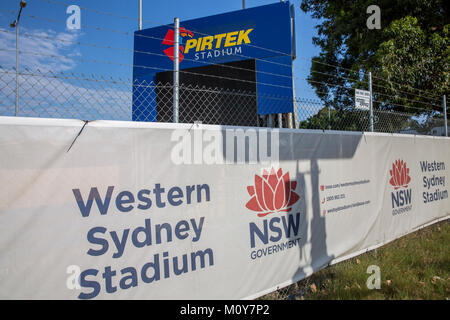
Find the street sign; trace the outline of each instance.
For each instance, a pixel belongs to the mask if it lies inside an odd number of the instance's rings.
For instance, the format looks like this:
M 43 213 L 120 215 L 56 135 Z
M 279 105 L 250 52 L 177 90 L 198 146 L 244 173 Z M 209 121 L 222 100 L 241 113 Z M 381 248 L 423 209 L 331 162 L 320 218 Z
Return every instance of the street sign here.
M 364 90 L 355 89 L 355 107 L 356 109 L 365 110 L 369 110 L 370 96 L 370 91 Z

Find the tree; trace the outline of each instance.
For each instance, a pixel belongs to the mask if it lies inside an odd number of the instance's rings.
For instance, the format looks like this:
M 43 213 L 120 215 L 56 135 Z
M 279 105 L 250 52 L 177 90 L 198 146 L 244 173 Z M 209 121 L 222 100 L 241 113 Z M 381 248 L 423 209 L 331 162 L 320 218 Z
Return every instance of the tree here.
M 341 130 L 348 131 L 368 131 L 370 127 L 369 112 L 362 110 L 357 110 L 350 108 L 334 109 L 327 107 L 323 107 L 318 113 L 300 122 L 299 129 Z M 376 128 L 380 131 L 394 133 L 406 128 L 415 125 L 414 129 L 419 129 L 419 124 L 408 114 L 400 114 L 385 110 L 378 110 L 374 112 L 375 121 L 374 122 Z
M 325 104 L 339 110 L 352 108 L 354 104 L 354 88 L 367 89 L 367 72 L 371 71 L 373 76 L 374 108 L 380 110 L 406 112 L 412 114 L 420 114 L 426 109 L 441 110 L 442 95 L 449 93 L 450 75 L 450 37 L 449 1 L 439 0 L 404 0 L 400 1 L 380 0 L 376 2 L 381 10 L 381 29 L 368 29 L 366 22 L 370 15 L 366 13 L 366 9 L 373 2 L 362 0 L 338 0 L 334 1 L 320 0 L 302 0 L 301 9 L 320 21 L 317 26 L 318 36 L 313 38 L 313 43 L 321 48 L 319 56 L 313 58 L 308 81 L 315 89 L 316 93 Z

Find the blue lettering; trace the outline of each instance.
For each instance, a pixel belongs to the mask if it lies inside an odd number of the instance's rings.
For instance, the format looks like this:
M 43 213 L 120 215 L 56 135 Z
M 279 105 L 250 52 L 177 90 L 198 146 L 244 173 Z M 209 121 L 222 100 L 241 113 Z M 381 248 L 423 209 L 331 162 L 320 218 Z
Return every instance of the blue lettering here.
M 95 237 L 95 233 L 99 233 L 104 234 L 107 230 L 106 228 L 102 227 L 95 227 L 91 229 L 90 229 L 87 235 L 87 239 L 90 243 L 95 244 L 101 245 L 102 247 L 101 249 L 97 250 L 89 249 L 87 253 L 88 254 L 92 256 L 99 256 L 105 253 L 108 249 L 109 245 L 108 246 L 108 242 L 106 239 L 98 238 Z
M 267 220 L 263 220 L 263 226 L 264 230 L 262 231 L 260 230 L 256 224 L 252 222 L 249 224 L 250 230 L 250 238 L 251 248 L 255 248 L 255 233 L 261 241 L 265 244 L 267 244 L 269 240 L 268 237 L 268 231 Z
M 142 280 L 146 283 L 151 283 L 151 282 L 160 280 L 159 260 L 159 254 L 155 254 L 154 257 L 154 262 L 151 262 L 147 263 L 142 267 L 141 272 L 141 276 Z M 154 272 L 153 276 L 149 277 L 147 274 L 147 270 L 149 269 L 152 268 Z
M 132 193 L 128 191 L 123 191 L 119 193 L 116 198 L 116 206 L 119 211 L 123 212 L 127 212 L 131 211 L 134 207 L 132 205 L 126 206 L 123 205 L 126 204 L 130 204 L 136 202 Z
M 112 285 L 112 278 L 116 275 L 116 271 L 112 271 L 110 266 L 106 266 L 108 267 L 105 267 L 105 271 L 102 275 L 102 276 L 105 280 L 106 292 L 109 293 L 114 293 L 117 289 L 117 287 Z
M 145 246 L 149 246 L 152 244 L 151 239 L 151 220 L 149 219 L 145 219 L 145 227 L 137 227 L 132 233 L 132 243 L 133 243 L 135 247 L 140 248 Z M 138 236 L 139 233 L 144 233 L 146 239 L 142 242 L 139 241 Z
M 270 220 L 269 227 L 272 232 L 275 232 L 279 235 L 275 236 L 270 236 L 270 240 L 271 242 L 275 242 L 280 240 L 282 236 L 282 231 L 280 227 L 274 225 L 275 223 L 279 223 L 281 218 L 275 217 Z
M 161 237 L 161 231 L 164 227 L 165 230 L 166 228 L 167 242 L 171 242 L 172 240 L 172 232 L 171 225 L 168 223 L 162 223 L 164 224 L 160 224 L 156 225 L 155 229 L 156 237 L 156 243 L 159 244 L 162 242 Z
M 146 189 L 144 189 L 139 191 L 137 197 L 138 197 L 138 201 L 140 201 L 144 204 L 138 204 L 137 208 L 142 210 L 146 210 L 150 208 L 152 203 L 151 199 L 149 197 L 145 197 L 145 195 L 150 195 L 151 191 Z
M 99 283 L 96 281 L 87 281 L 86 278 L 88 276 L 94 276 L 94 277 L 98 274 L 98 270 L 94 269 L 87 269 L 80 274 L 80 285 L 84 288 L 92 288 L 92 292 L 88 293 L 81 292 L 78 297 L 80 299 L 91 299 L 96 297 L 99 293 L 101 288 Z
M 106 214 L 108 210 L 113 190 L 114 190 L 114 186 L 109 186 L 106 193 L 105 200 L 102 200 L 96 187 L 91 188 L 88 198 L 87 202 L 85 204 L 83 198 L 79 189 L 72 189 L 74 195 L 79 208 L 82 215 L 82 217 L 88 217 L 90 213 L 93 201 L 95 199 L 97 205 L 100 213 L 102 215 Z
M 202 200 L 201 191 L 202 189 L 205 190 L 206 201 L 210 201 L 210 192 L 209 185 L 205 184 L 201 184 L 203 185 L 197 185 L 197 201 L 199 204 Z
M 183 191 L 178 187 L 173 187 L 169 190 L 168 195 L 168 202 L 173 206 L 178 206 L 182 204 L 182 200 L 175 200 L 183 197 Z
M 197 226 L 195 219 L 190 219 L 195 236 L 194 236 L 192 241 L 195 242 L 197 242 L 200 238 L 202 230 L 203 223 L 205 218 L 201 216 L 199 226 Z
M 111 237 L 116 247 L 117 251 L 117 252 L 113 254 L 112 258 L 117 258 L 121 257 L 124 251 L 127 239 L 129 233 L 129 229 L 125 229 L 123 232 L 122 236 L 122 240 L 119 239 L 116 232 L 114 231 L 110 232 Z
M 128 267 L 121 270 L 121 274 L 123 275 L 127 273 L 130 273 L 130 275 L 124 276 L 121 279 L 119 285 L 121 289 L 128 289 L 132 287 L 136 287 L 138 285 L 137 272 L 135 268 L 131 267 Z M 130 283 L 126 284 L 127 280 L 131 280 Z
M 300 213 L 299 211 L 296 215 L 296 223 L 294 223 L 294 216 L 292 215 L 288 215 L 288 223 L 286 223 L 286 217 L 284 216 L 282 217 L 283 225 L 285 232 L 287 238 L 291 237 L 291 230 L 292 228 L 293 236 L 293 237 L 297 236 L 297 235 L 299 231 L 300 222 L 299 224 L 300 218 Z
M 182 220 L 178 222 L 175 227 L 175 234 L 178 239 L 182 240 L 188 237 L 188 232 L 190 229 L 188 221 Z M 195 223 L 195 220 L 194 221 Z

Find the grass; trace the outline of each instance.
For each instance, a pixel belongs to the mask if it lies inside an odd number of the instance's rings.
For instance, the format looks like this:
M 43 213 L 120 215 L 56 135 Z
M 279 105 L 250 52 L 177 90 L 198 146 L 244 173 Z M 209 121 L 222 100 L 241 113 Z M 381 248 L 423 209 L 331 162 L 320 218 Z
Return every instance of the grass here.
M 326 268 L 299 282 L 289 287 L 267 295 L 260 299 L 328 299 L 332 300 L 341 299 L 379 299 L 383 300 L 398 299 L 450 299 L 450 223 L 446 220 L 415 232 L 394 241 L 378 249 Z M 366 282 L 371 275 L 366 272 L 369 265 L 375 265 L 380 268 L 381 284 L 380 289 L 368 289 Z

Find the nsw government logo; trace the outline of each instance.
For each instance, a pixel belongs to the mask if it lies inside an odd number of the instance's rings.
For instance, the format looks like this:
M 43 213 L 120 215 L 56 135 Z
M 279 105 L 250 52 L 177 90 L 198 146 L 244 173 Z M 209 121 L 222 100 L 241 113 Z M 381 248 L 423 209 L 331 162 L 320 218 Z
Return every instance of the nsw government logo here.
M 409 168 L 407 168 L 406 164 L 403 160 L 399 159 L 394 162 L 390 171 L 390 178 L 389 182 L 393 188 L 391 194 L 392 214 L 395 215 L 399 214 L 404 213 L 412 209 L 412 189 L 407 187 L 411 183 L 411 178 L 409 174 Z
M 276 174 L 274 168 L 272 168 L 270 174 L 264 169 L 262 177 L 255 174 L 254 186 L 248 186 L 247 191 L 252 198 L 247 202 L 246 207 L 251 210 L 257 212 L 259 217 L 263 217 L 271 213 L 278 212 L 290 212 L 293 204 L 299 200 L 299 196 L 295 191 L 298 182 L 289 180 L 289 172 L 283 174 L 281 167 Z
M 299 245 L 300 235 L 300 212 L 292 213 L 294 205 L 299 201 L 300 197 L 295 191 L 297 185 L 297 181 L 290 181 L 289 172 L 283 173 L 281 168 L 277 171 L 272 167 L 270 171 L 264 170 L 262 176 L 255 174 L 254 179 L 254 185 L 248 186 L 247 191 L 251 198 L 246 204 L 246 208 L 257 214 L 258 217 L 263 218 L 269 214 L 273 214 L 270 219 L 259 219 L 255 222 L 249 222 L 250 242 L 250 246 L 253 250 L 250 255 L 252 259 L 260 258 L 286 250 Z M 254 249 L 260 246 L 264 246 L 264 248 Z M 275 214 L 277 213 L 284 213 L 283 215 Z

